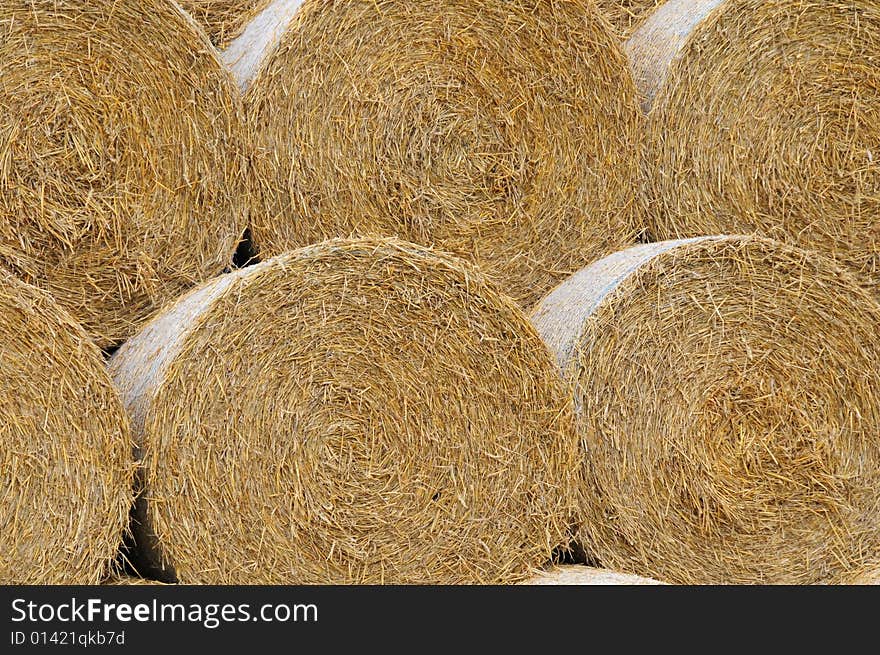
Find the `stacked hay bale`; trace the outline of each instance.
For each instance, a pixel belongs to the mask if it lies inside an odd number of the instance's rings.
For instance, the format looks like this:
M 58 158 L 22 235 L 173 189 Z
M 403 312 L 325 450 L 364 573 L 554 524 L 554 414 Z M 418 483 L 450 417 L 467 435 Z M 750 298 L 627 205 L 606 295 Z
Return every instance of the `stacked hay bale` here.
M 566 565 L 556 567 L 538 574 L 520 584 L 554 586 L 569 585 L 662 585 L 662 582 L 648 578 L 580 565 Z
M 247 219 L 248 198 L 244 184 L 245 144 L 241 108 L 231 76 L 223 68 L 203 34 L 175 3 L 164 0 L 73 0 L 61 4 L 50 0 L 14 0 L 0 4 L 0 233 L 0 263 L 23 279 L 49 291 L 103 347 L 121 341 L 161 304 L 228 265 Z
M 241 34 L 248 22 L 269 4 L 272 0 L 178 0 L 179 4 L 203 27 L 214 45 L 218 47 L 224 46 Z
M 650 15 L 656 8 L 663 4 L 665 0 L 596 0 L 596 4 L 605 17 L 609 20 L 619 35 L 625 39 L 630 37 Z
M 824 252 L 853 269 L 875 292 L 880 284 L 880 109 L 880 43 L 875 36 L 880 30 L 880 5 L 873 0 L 840 3 L 791 0 L 669 0 L 650 17 L 625 45 L 649 120 L 647 154 L 649 191 L 654 207 L 650 215 L 650 230 L 658 240 L 721 233 L 756 233 Z
M 397 0 L 330 2 L 280 0 L 269 7 L 224 55 L 246 88 L 247 111 L 261 152 L 258 171 L 267 210 L 253 221 L 254 238 L 268 256 L 327 238 L 371 234 L 391 235 L 438 248 L 477 262 L 521 303 L 529 305 L 567 275 L 596 258 L 634 242 L 642 216 L 635 200 L 643 128 L 635 92 L 619 43 L 592 3 L 547 1 Z
M 818 255 L 755 237 L 708 237 L 638 246 L 601 260 L 560 285 L 535 308 L 532 322 L 557 356 L 558 364 L 571 387 L 588 453 L 587 484 L 580 539 L 585 550 L 609 568 L 679 583 L 812 583 L 829 581 L 861 568 L 880 545 L 880 346 L 877 342 L 880 307 L 847 271 Z
M 520 581 L 570 537 L 582 457 L 565 391 L 548 351 L 513 301 L 496 290 L 479 271 L 461 261 L 395 240 L 331 241 L 295 251 L 217 279 L 184 296 L 124 345 L 111 359 L 111 371 L 133 420 L 143 464 L 143 490 L 133 527 L 137 545 L 132 557 L 139 571 L 186 583 L 484 583 Z
M 126 529 L 133 496 L 134 465 L 129 427 L 122 405 L 104 366 L 101 354 L 80 326 L 47 295 L 0 270 L 0 470 L 4 471 L 0 485 L 0 584 L 97 584 L 107 573 Z

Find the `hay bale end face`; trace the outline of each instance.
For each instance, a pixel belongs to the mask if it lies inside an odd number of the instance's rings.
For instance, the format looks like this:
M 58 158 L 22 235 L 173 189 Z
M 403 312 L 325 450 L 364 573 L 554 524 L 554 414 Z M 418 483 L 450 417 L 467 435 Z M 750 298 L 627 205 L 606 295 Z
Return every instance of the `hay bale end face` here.
M 45 289 L 104 347 L 120 342 L 159 306 L 228 265 L 247 220 L 248 197 L 244 184 L 245 135 L 236 87 L 204 36 L 175 3 L 164 0 L 75 0 L 64 2 L 14 0 L 0 5 L 0 218 L 0 263 L 24 280 Z
M 537 306 L 531 319 L 553 352 L 572 390 L 587 451 L 587 481 L 580 536 L 583 549 L 609 568 L 679 583 L 824 583 L 861 568 L 880 545 L 880 356 L 877 334 L 880 306 L 857 284 L 853 276 L 823 257 L 757 237 L 709 237 L 637 246 L 597 262 L 559 286 Z
M 254 238 L 269 255 L 329 238 L 381 234 L 435 247 L 477 263 L 523 305 L 530 305 L 562 279 L 590 261 L 634 242 L 642 216 L 636 203 L 643 124 L 621 46 L 593 5 L 579 2 L 508 2 L 365 0 L 332 3 L 308 0 L 293 14 L 281 12 L 281 24 L 263 26 L 264 33 L 283 37 L 261 41 L 270 50 L 248 60 L 232 43 L 227 61 L 262 62 L 244 97 L 260 155 L 256 166 L 266 209 L 253 223 Z M 253 66 L 241 66 L 248 77 Z
M 498 293 L 476 269 L 461 261 L 395 240 L 326 241 L 213 280 L 172 306 L 114 354 L 110 368 L 130 412 L 142 453 L 145 491 L 134 531 L 155 566 L 184 583 L 487 583 L 520 581 L 568 540 L 576 503 L 581 455 L 565 390 L 547 349 L 512 300 Z
M 880 5 L 872 0 L 845 2 L 802 2 L 795 0 L 671 0 L 655 11 L 625 45 L 648 118 L 647 173 L 652 210 L 648 216 L 649 229 L 658 240 L 722 233 L 755 233 L 825 253 L 854 270 L 874 293 L 880 286 L 880 67 L 876 64 L 880 54 Z
M 663 4 L 665 0 L 596 0 L 596 4 L 602 13 L 611 23 L 621 38 L 627 38 L 633 34 L 656 8 Z
M 592 586 L 613 585 L 661 585 L 666 584 L 649 578 L 602 569 L 579 565 L 556 566 L 549 570 L 538 573 L 521 584 L 530 585 L 558 586 L 565 585 L 588 585 Z
M 192 16 L 205 30 L 213 44 L 218 47 L 222 47 L 240 35 L 250 20 L 269 4 L 272 0 L 178 0 L 178 4 Z
M 4 471 L 0 487 L 0 584 L 96 584 L 107 574 L 127 527 L 133 492 L 134 465 L 130 430 L 121 402 L 107 373 L 102 356 L 81 327 L 43 292 L 0 270 L 0 470 Z

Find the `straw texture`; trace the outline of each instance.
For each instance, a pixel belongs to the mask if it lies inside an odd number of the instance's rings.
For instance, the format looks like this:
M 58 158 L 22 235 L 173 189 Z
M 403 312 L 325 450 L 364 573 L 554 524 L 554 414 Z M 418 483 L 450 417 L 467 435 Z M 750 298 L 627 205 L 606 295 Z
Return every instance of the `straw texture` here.
M 597 262 L 559 286 L 536 307 L 532 321 L 553 351 L 572 390 L 588 452 L 580 541 L 585 551 L 609 568 L 677 583 L 824 583 L 861 568 L 880 545 L 880 351 L 877 341 L 880 307 L 845 270 L 818 255 L 756 237 L 709 237 L 637 246 Z
M 115 574 L 103 581 L 101 584 L 111 586 L 133 586 L 156 585 L 163 585 L 168 584 L 159 581 L 133 576 L 121 574 Z
M 605 17 L 610 21 L 619 35 L 623 38 L 628 38 L 650 15 L 657 7 L 663 4 L 663 0 L 595 0 L 596 4 Z
M 241 110 L 233 82 L 194 23 L 174 3 L 163 0 L 11 0 L 0 4 L 0 221 L 0 263 L 25 280 L 49 291 L 104 348 L 122 340 L 159 306 L 193 284 L 221 271 L 229 263 L 247 220 L 248 197 L 244 186 L 245 144 Z
M 649 111 L 646 165 L 650 200 L 649 227 L 656 240 L 721 233 L 755 233 L 825 253 L 851 268 L 876 293 L 880 279 L 880 100 L 880 5 L 874 0 L 839 2 L 792 0 L 672 0 L 658 9 L 625 45 L 645 109 Z
M 844 579 L 840 584 L 871 586 L 880 585 L 880 567 L 876 566 L 866 568 L 866 569 L 857 574 Z
M 214 45 L 221 48 L 240 35 L 247 23 L 272 1 L 270 0 L 178 0 L 179 5 L 188 12 L 205 30 Z
M 633 575 L 607 570 L 578 565 L 567 565 L 556 567 L 538 574 L 520 584 L 531 585 L 545 585 L 549 586 L 572 585 L 596 585 L 600 586 L 615 585 L 663 585 L 660 581 Z
M 618 41 L 593 5 L 578 1 L 370 0 L 335 2 L 308 0 L 294 13 L 278 46 L 266 56 L 246 95 L 247 112 L 259 146 L 259 176 L 267 210 L 253 221 L 254 238 L 269 256 L 330 237 L 381 234 L 435 247 L 476 262 L 518 301 L 529 306 L 567 275 L 596 258 L 634 242 L 642 216 L 635 202 L 643 125 L 631 79 Z
M 475 268 L 456 260 L 398 240 L 334 240 L 292 252 L 220 278 L 192 292 L 155 319 L 113 356 L 110 369 L 131 415 L 141 450 L 145 489 L 134 526 L 141 559 L 168 578 L 187 583 L 502 583 L 521 581 L 570 538 L 582 458 L 566 393 L 548 351 L 513 301 L 497 292 Z
M 122 541 L 132 503 L 134 466 L 130 430 L 120 400 L 107 374 L 101 354 L 79 325 L 43 292 L 0 270 L 0 471 L 0 584 L 96 584 L 106 575 Z

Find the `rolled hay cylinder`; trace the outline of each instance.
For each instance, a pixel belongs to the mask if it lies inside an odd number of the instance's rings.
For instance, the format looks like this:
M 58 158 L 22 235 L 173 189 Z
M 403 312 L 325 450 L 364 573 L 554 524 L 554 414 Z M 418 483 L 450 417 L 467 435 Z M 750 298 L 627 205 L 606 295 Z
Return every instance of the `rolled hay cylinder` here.
M 671 0 L 658 9 L 624 45 L 648 116 L 647 187 L 653 207 L 647 222 L 656 240 L 724 233 L 755 233 L 825 253 L 856 271 L 867 286 L 876 292 L 880 281 L 880 68 L 880 44 L 874 36 L 880 31 L 880 5 L 872 0 L 845 2 L 802 2 L 795 0 Z
M 816 254 L 758 237 L 720 236 L 656 243 L 633 247 L 597 262 L 560 285 L 536 307 L 531 320 L 553 352 L 572 392 L 587 452 L 586 489 L 578 539 L 584 551 L 607 568 L 684 584 L 820 583 L 860 568 L 880 544 L 880 347 L 877 342 L 880 307 L 847 270 Z
M 78 324 L 45 293 L 0 270 L 0 470 L 4 471 L 0 488 L 0 584 L 96 584 L 106 575 L 123 539 L 133 501 L 134 464 L 130 429 L 120 399 L 107 373 L 101 353 Z
M 247 24 L 269 4 L 271 0 L 178 0 L 178 4 L 193 17 L 206 32 L 214 46 L 223 47 L 241 34 Z
M 596 4 L 605 17 L 609 20 L 619 35 L 623 38 L 629 38 L 657 7 L 663 4 L 665 0 L 595 0 Z
M 0 5 L 0 216 L 0 263 L 25 280 L 49 291 L 86 329 L 103 348 L 120 342 L 161 305 L 228 265 L 247 220 L 248 197 L 244 181 L 246 141 L 238 92 L 204 35 L 175 3 L 164 0 L 74 0 L 64 2 L 14 0 Z
M 256 176 L 266 208 L 252 223 L 254 239 L 268 256 L 333 237 L 380 234 L 432 246 L 477 263 L 523 305 L 530 305 L 559 281 L 592 260 L 635 242 L 642 215 L 636 203 L 643 126 L 634 88 L 619 42 L 593 5 L 579 2 L 395 0 L 335 2 L 280 0 L 265 11 L 258 29 L 248 31 L 223 54 L 246 90 L 246 110 L 257 141 Z
M 539 573 L 519 584 L 526 585 L 543 585 L 550 586 L 573 585 L 662 585 L 666 583 L 649 578 L 581 565 L 560 565 Z
M 138 571 L 151 570 L 150 576 L 192 584 L 427 583 L 509 583 L 524 579 L 559 546 L 569 543 L 582 458 L 567 395 L 549 352 L 512 299 L 498 292 L 476 268 L 456 259 L 392 239 L 334 240 L 291 252 L 219 278 L 195 290 L 152 321 L 113 356 L 110 367 L 132 419 L 142 458 L 143 491 L 133 526 Z

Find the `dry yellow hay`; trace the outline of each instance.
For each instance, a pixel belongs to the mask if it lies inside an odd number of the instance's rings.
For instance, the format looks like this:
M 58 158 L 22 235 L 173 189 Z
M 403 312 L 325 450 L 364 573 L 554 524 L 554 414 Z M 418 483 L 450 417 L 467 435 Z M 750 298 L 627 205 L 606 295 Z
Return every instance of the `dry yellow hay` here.
M 880 4 L 874 0 L 831 2 L 792 0 L 671 0 L 656 11 L 625 45 L 649 118 L 647 156 L 649 194 L 655 206 L 649 216 L 650 230 L 658 240 L 721 233 L 756 233 L 826 253 L 853 269 L 874 292 L 880 282 L 880 65 Z
M 168 584 L 159 581 L 125 574 L 113 574 L 102 582 L 101 585 L 116 586 L 133 586 L 156 585 L 163 585 Z
M 628 38 L 650 15 L 657 7 L 663 4 L 665 0 L 595 0 L 599 9 L 612 24 L 622 38 Z
M 106 575 L 122 541 L 133 499 L 134 466 L 130 431 L 121 402 L 107 373 L 101 353 L 78 324 L 45 293 L 0 270 L 0 471 L 0 584 L 96 584 Z
M 571 385 L 588 453 L 587 484 L 580 536 L 582 548 L 608 568 L 678 583 L 819 583 L 859 569 L 880 546 L 880 350 L 877 339 L 880 307 L 847 271 L 819 255 L 756 237 L 708 237 L 638 246 L 599 261 L 563 283 L 537 306 L 532 319 Z
M 292 252 L 216 279 L 192 292 L 158 316 L 114 355 L 110 368 L 132 418 L 141 451 L 146 486 L 133 528 L 139 547 L 132 559 L 140 571 L 190 584 L 517 582 L 570 538 L 582 457 L 564 387 L 546 348 L 518 307 L 467 263 L 396 239 L 334 240 Z
M 227 44 L 241 34 L 247 23 L 271 2 L 271 0 L 177 0 L 178 4 L 190 14 L 205 30 L 214 45 L 220 47 Z
M 880 585 L 880 565 L 875 552 L 869 561 L 858 568 L 847 572 L 835 579 L 830 581 L 831 584 L 840 585 L 858 585 L 867 586 Z
M 867 567 L 861 571 L 842 580 L 839 584 L 869 586 L 880 585 L 880 566 L 874 565 L 875 566 Z
M 662 585 L 666 583 L 649 578 L 602 569 L 579 565 L 563 565 L 539 573 L 520 584 L 529 585 Z
M 281 0 L 266 10 L 279 18 L 241 36 L 247 47 L 233 42 L 225 58 L 237 72 L 242 87 L 259 68 L 245 95 L 246 109 L 258 143 L 258 174 L 267 210 L 252 222 L 256 242 L 269 255 L 329 238 L 381 233 L 438 248 L 476 262 L 519 302 L 529 305 L 567 275 L 596 258 L 634 242 L 641 213 L 635 205 L 643 125 L 633 84 L 619 42 L 593 5 L 575 1 L 524 0 L 476 2 L 472 0 L 353 0 L 345 3 L 308 0 L 293 14 L 291 0 Z
M 244 131 L 236 87 L 203 34 L 178 6 L 166 0 L 11 0 L 0 4 L 0 215 L 0 263 L 25 280 L 49 291 L 104 347 L 133 334 L 138 323 L 189 286 L 223 270 L 228 263 L 247 220 L 243 170 Z

